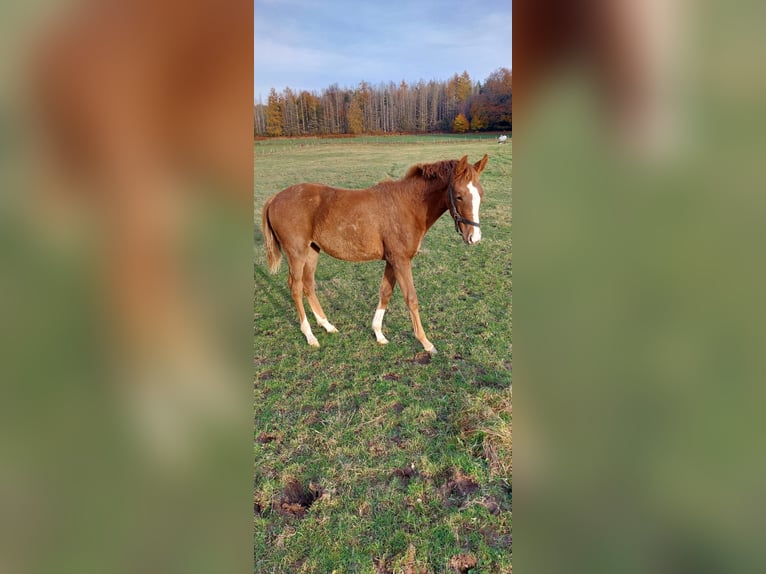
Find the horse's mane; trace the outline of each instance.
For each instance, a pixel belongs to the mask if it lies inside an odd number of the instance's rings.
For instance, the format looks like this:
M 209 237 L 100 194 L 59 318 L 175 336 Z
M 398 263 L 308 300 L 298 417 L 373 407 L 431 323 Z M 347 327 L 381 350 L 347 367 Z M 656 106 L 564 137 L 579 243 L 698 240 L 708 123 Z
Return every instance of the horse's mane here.
M 458 160 L 444 160 L 439 162 L 418 164 L 410 166 L 405 175 L 399 180 L 388 179 L 380 181 L 375 187 L 389 192 L 396 191 L 401 191 L 406 192 L 416 187 L 416 179 L 427 180 L 438 180 L 445 183 L 450 182 L 457 164 Z
M 427 164 L 417 164 L 410 167 L 403 179 L 405 180 L 417 177 L 421 177 L 425 179 L 439 179 L 445 181 L 450 181 L 458 160 L 444 160 L 438 162 Z

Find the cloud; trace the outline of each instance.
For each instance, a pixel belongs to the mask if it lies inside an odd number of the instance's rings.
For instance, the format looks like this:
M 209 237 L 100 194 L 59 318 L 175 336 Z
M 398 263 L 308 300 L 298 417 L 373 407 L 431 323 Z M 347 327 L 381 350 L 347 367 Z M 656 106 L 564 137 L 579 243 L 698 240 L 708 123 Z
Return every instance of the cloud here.
M 482 7 L 470 2 L 443 2 L 367 3 L 326 2 L 306 4 L 304 0 L 257 0 L 254 25 L 255 97 L 266 97 L 271 87 L 280 91 L 286 87 L 319 91 L 334 83 L 344 86 L 354 86 L 363 80 L 372 83 L 445 79 L 466 69 L 475 80 L 482 80 L 498 67 L 511 67 L 512 18 L 510 8 L 482 14 Z

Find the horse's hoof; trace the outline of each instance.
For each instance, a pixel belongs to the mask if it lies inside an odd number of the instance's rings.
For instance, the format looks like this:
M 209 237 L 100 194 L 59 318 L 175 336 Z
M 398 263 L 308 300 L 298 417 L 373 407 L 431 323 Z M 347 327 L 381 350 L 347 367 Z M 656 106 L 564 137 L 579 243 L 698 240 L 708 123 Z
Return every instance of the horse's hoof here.
M 377 339 L 377 343 L 381 345 L 385 345 L 389 343 L 389 342 L 384 336 L 383 338 Z
M 432 346 L 431 348 L 426 351 L 430 354 L 433 355 L 439 354 L 438 353 L 435 347 Z
M 320 346 L 320 345 L 317 339 L 312 339 L 314 340 L 309 339 L 311 340 L 308 340 L 308 344 L 313 347 L 319 348 Z

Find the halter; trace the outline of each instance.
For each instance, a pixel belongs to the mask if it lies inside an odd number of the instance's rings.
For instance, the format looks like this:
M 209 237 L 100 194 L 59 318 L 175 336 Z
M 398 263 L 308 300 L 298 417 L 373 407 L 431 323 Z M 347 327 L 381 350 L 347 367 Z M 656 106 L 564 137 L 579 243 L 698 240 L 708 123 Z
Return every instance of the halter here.
M 450 214 L 452 215 L 455 225 L 456 232 L 460 233 L 459 223 L 462 223 L 480 228 L 480 224 L 476 222 L 467 219 L 463 217 L 459 214 L 455 204 L 454 191 L 454 185 L 452 181 L 450 181 L 448 192 L 449 199 L 450 203 Z

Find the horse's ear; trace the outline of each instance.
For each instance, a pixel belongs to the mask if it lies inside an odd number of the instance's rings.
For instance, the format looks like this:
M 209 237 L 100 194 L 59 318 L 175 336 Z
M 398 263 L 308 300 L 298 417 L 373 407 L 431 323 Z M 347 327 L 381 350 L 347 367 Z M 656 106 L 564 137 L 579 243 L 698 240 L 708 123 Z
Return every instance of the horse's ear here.
M 468 164 L 467 155 L 464 155 L 459 161 L 455 169 L 455 175 L 458 176 L 462 175 L 466 170 Z
M 484 169 L 487 163 L 488 159 L 488 154 L 485 154 L 483 158 L 474 164 L 474 168 L 476 169 L 478 173 L 481 173 Z

